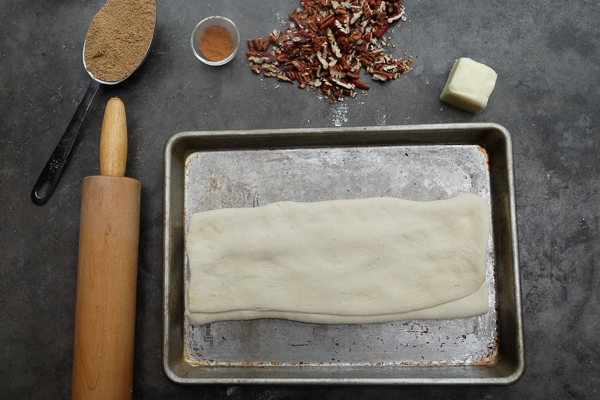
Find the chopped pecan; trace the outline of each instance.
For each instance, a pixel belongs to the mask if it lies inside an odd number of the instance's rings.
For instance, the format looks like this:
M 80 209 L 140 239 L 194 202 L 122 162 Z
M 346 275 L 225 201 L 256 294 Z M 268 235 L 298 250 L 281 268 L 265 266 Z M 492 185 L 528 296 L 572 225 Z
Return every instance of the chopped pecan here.
M 280 33 L 278 30 L 274 30 L 270 33 L 269 37 L 269 41 L 272 42 L 277 42 L 279 37 Z
M 260 39 L 255 39 L 247 40 L 248 49 L 251 51 L 266 51 L 268 47 L 269 41 L 264 39 L 265 38 L 258 38 Z
M 328 69 L 329 68 L 329 64 L 326 59 L 322 56 L 320 52 L 318 52 L 317 55 L 317 59 L 321 64 L 324 69 Z
M 389 74 L 393 74 L 397 72 L 397 65 L 393 64 L 386 64 L 388 65 L 383 65 L 381 69 Z
M 294 23 L 296 27 L 301 28 L 301 29 L 304 28 L 302 21 L 302 17 L 301 13 L 297 10 L 296 9 L 293 13 L 288 16 L 289 20 L 293 22 Z
M 332 24 L 333 24 L 335 20 L 335 16 L 334 15 L 330 15 L 318 21 L 317 24 L 318 24 L 320 29 L 323 30 L 327 28 Z
M 249 51 L 245 53 L 249 60 L 257 64 L 261 64 L 267 62 L 272 62 L 277 60 L 275 56 L 272 54 L 268 52 L 262 51 Z
M 402 11 L 401 12 L 388 18 L 387 21 L 390 25 L 391 24 L 396 21 L 401 19 L 404 20 L 406 19 L 405 13 L 406 12 Z
M 312 46 L 313 51 L 319 53 L 317 52 L 322 52 L 323 49 L 322 48 L 323 44 L 326 44 L 327 40 L 325 37 L 321 36 L 314 39 Z
M 278 54 L 276 58 L 276 61 L 280 62 L 284 62 L 289 61 L 287 54 L 283 53 L 279 54 Z
M 382 48 L 389 46 L 385 33 L 394 21 L 407 20 L 401 0 L 299 0 L 302 7 L 297 9 L 288 16 L 288 28 L 284 33 L 274 29 L 269 35 L 268 40 L 260 38 L 247 41 L 249 51 L 246 54 L 253 72 L 276 78 L 281 81 L 291 83 L 299 81 L 298 89 L 310 85 L 315 89 L 320 88 L 327 102 L 341 101 L 345 95 L 356 99 L 355 89 L 369 90 L 369 87 L 358 79 L 362 68 L 372 75 L 372 79 L 384 82 L 393 79 L 410 70 L 410 61 L 396 60 L 391 56 L 384 53 Z M 267 52 L 268 44 L 273 42 L 273 52 Z
M 362 38 L 362 36 L 363 36 L 361 31 L 357 29 L 358 30 L 354 30 L 352 34 L 346 39 L 351 42 L 355 42 Z
M 372 18 L 373 14 L 371 9 L 367 1 L 363 0 L 362 0 L 361 5 L 362 3 L 362 9 L 366 20 L 370 20 Z
M 390 25 L 389 24 L 386 20 L 378 20 L 373 28 L 373 35 L 377 38 L 381 37 L 388 29 Z
M 363 41 L 362 40 L 362 39 L 358 41 L 356 46 L 355 47 L 356 52 L 359 53 L 366 53 L 368 50 L 367 43 Z
M 372 79 L 385 82 L 386 81 L 392 79 L 392 75 L 382 71 L 373 71 L 372 74 Z
M 315 35 L 315 33 L 309 30 L 301 30 L 303 31 L 298 31 L 293 33 L 292 38 L 292 42 L 297 43 L 306 43 L 310 42 Z
M 313 49 L 311 45 L 305 45 L 301 47 L 301 51 L 303 55 L 311 55 L 313 53 Z
M 294 60 L 295 61 L 292 61 L 293 66 L 301 73 L 302 73 L 306 72 L 306 68 L 307 69 L 302 62 Z
M 317 33 L 319 30 L 319 28 L 316 22 L 311 20 L 307 24 L 307 28 L 312 32 Z
M 368 90 L 371 88 L 359 80 L 350 80 L 349 82 L 355 86 L 355 88 L 364 90 Z
M 349 89 L 351 90 L 355 88 L 355 85 L 346 81 L 342 79 L 334 78 L 333 76 L 328 79 L 330 83 L 336 85 L 341 88 Z
M 346 76 L 346 73 L 342 71 L 342 69 L 340 66 L 336 65 L 333 66 L 329 68 L 329 72 L 332 78 L 335 78 L 340 79 Z
M 285 75 L 283 74 L 277 74 L 277 79 L 280 81 L 284 82 L 293 83 L 293 81 Z
M 356 12 L 352 15 L 350 22 L 351 25 L 355 24 L 359 19 L 362 15 L 363 14 L 362 10 L 360 10 Z
M 299 54 L 301 50 L 298 48 L 296 47 L 285 53 L 287 57 L 288 60 L 291 60 Z
M 336 14 L 341 15 L 346 15 L 346 8 L 340 5 L 335 8 L 334 8 L 333 12 Z
M 339 47 L 341 50 L 342 54 L 347 54 L 349 53 L 351 48 L 350 46 L 351 44 L 349 40 L 345 37 L 339 37 L 337 42 Z
M 284 53 L 288 53 L 294 49 L 296 48 L 296 44 L 294 42 L 290 41 L 286 41 L 282 43 L 281 49 Z
M 333 53 L 336 58 L 341 58 L 342 56 L 342 54 L 338 45 L 336 42 L 334 42 L 329 45 L 331 45 L 331 49 Z
M 268 64 L 266 63 L 262 65 L 263 70 L 265 71 L 269 71 L 273 73 L 279 73 L 279 69 L 273 64 Z
M 342 22 L 339 20 L 335 20 L 333 26 L 337 34 L 341 36 L 342 34 L 344 35 L 348 35 L 350 34 L 350 30 L 349 27 L 346 26 L 344 22 Z

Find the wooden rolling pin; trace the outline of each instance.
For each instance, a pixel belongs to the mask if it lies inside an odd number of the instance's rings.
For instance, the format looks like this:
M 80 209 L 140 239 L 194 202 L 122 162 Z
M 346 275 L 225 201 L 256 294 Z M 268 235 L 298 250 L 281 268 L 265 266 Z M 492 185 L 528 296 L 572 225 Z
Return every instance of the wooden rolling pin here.
M 72 383 L 72 399 L 130 399 L 132 392 L 135 316 L 141 183 L 137 180 L 124 177 L 127 153 L 127 131 L 124 105 L 118 98 L 112 98 L 107 103 L 102 128 L 100 144 L 100 168 L 102 176 L 84 177 L 83 184 L 80 229 Z

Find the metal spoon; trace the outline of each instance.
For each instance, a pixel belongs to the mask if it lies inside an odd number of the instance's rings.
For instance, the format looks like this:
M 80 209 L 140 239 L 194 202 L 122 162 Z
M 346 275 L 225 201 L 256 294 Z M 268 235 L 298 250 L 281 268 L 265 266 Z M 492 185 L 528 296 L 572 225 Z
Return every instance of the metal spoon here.
M 147 50 L 143 58 L 135 69 L 126 77 L 120 81 L 112 82 L 103 81 L 94 77 L 87 67 L 85 60 L 85 41 L 83 48 L 83 63 L 86 70 L 92 79 L 88 88 L 83 98 L 67 128 L 35 184 L 31 194 L 32 201 L 38 205 L 43 205 L 48 201 L 56 186 L 66 163 L 72 147 L 77 137 L 80 128 L 95 95 L 101 84 L 108 85 L 115 85 L 122 82 L 133 74 L 143 63 L 150 52 L 156 27 L 156 17 L 152 37 Z M 41 189 L 45 186 L 45 190 L 41 193 Z

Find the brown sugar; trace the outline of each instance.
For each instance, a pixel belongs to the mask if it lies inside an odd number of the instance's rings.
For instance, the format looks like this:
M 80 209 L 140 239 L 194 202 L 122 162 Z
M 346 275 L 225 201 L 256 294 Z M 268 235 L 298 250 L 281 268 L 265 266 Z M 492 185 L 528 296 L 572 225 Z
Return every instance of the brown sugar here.
M 154 30 L 156 13 L 154 0 L 109 0 L 96 15 L 90 25 L 86 38 L 84 56 L 87 70 L 96 78 L 108 82 L 115 82 L 123 80 L 133 72 L 142 61 L 150 45 Z
M 200 49 L 204 56 L 210 61 L 217 62 L 226 59 L 233 51 L 233 40 L 231 35 L 227 28 L 219 25 L 211 25 L 206 28 L 204 33 L 200 36 Z

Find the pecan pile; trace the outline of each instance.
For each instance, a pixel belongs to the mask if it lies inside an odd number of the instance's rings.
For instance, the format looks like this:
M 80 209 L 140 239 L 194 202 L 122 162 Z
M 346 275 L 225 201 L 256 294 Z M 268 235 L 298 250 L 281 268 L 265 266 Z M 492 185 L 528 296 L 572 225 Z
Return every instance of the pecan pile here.
M 303 89 L 308 85 L 320 90 L 328 102 L 342 101 L 344 96 L 357 97 L 355 89 L 369 90 L 369 86 L 359 80 L 362 68 L 374 80 L 384 82 L 396 78 L 409 71 L 412 60 L 395 59 L 390 55 L 384 53 L 384 48 L 389 46 L 388 39 L 384 35 L 391 25 L 399 20 L 406 21 L 406 15 L 401 0 L 348 0 L 344 1 L 326 0 L 300 0 L 302 8 L 297 8 L 289 17 L 288 30 L 284 32 L 274 30 L 267 39 L 262 38 L 247 40 L 248 50 L 247 55 L 251 69 L 256 73 L 290 83 L 298 81 L 298 88 Z M 272 52 L 267 51 L 272 42 Z

